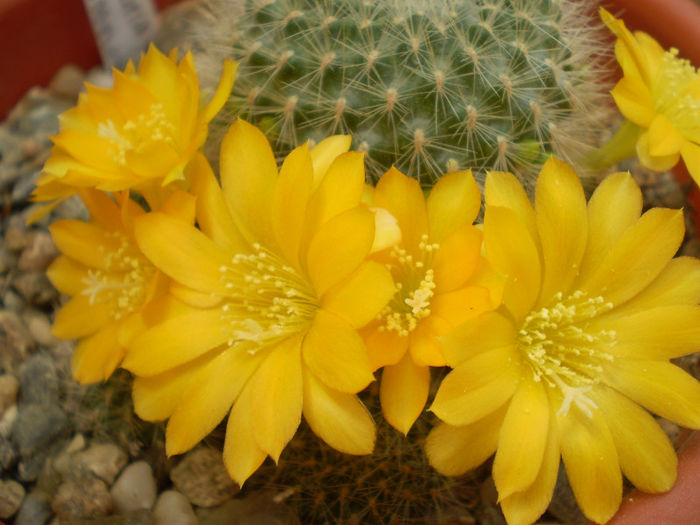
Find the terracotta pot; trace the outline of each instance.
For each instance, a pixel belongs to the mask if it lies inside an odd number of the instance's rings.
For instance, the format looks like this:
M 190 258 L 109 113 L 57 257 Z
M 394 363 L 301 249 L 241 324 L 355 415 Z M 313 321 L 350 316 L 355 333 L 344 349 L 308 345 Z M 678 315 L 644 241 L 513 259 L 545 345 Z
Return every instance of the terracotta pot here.
M 46 85 L 62 65 L 72 63 L 86 69 L 99 63 L 100 58 L 82 0 L 0 0 L 0 101 L 0 121 L 4 120 L 7 113 L 29 88 L 35 85 Z M 180 0 L 157 0 L 158 7 L 162 8 Z

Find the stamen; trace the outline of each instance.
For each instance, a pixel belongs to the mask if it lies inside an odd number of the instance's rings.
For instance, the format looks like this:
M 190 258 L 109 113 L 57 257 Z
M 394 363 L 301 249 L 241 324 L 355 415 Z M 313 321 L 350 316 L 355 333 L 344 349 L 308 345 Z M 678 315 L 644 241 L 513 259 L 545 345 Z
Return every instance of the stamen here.
M 577 290 L 565 298 L 559 292 L 554 298 L 552 304 L 530 313 L 525 319 L 518 333 L 519 347 L 533 374 L 533 378 L 536 382 L 543 381 L 546 386 L 559 390 L 563 398 L 558 414 L 566 415 L 573 404 L 590 417 L 597 406 L 586 394 L 598 382 L 604 363 L 614 360 L 614 355 L 606 351 L 616 344 L 616 333 L 610 330 L 593 330 L 588 328 L 590 320 L 599 315 L 609 311 L 613 308 L 613 304 L 605 301 L 603 297 L 588 297 L 584 292 Z
M 310 284 L 300 276 L 295 269 L 286 264 L 276 255 L 257 244 L 253 245 L 254 253 L 234 255 L 230 264 L 220 267 L 221 278 L 228 292 L 226 301 L 221 308 L 221 318 L 230 325 L 226 331 L 229 333 L 228 346 L 234 346 L 244 342 L 253 343 L 247 351 L 253 353 L 304 329 L 310 324 L 318 307 L 318 301 Z

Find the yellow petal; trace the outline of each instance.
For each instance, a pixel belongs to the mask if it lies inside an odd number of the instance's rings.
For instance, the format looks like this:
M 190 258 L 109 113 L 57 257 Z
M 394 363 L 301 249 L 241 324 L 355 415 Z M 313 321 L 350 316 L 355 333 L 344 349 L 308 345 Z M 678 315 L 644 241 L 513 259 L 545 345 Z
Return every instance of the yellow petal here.
M 528 524 L 536 522 L 546 510 L 552 498 L 558 475 L 560 460 L 560 438 L 554 414 L 550 414 L 545 448 L 541 466 L 536 478 L 528 488 L 505 498 L 499 496 L 501 508 L 509 524 Z
M 114 305 L 113 303 L 104 303 L 98 302 L 91 305 L 90 298 L 86 295 L 77 295 L 72 298 L 57 312 L 52 328 L 52 334 L 61 339 L 77 339 L 94 333 L 103 327 L 114 322 L 112 316 Z
M 221 422 L 253 372 L 260 362 L 262 356 L 258 354 L 252 355 L 242 349 L 228 348 L 220 353 L 204 366 L 191 382 L 170 418 L 166 430 L 166 452 L 168 456 L 185 452 L 195 446 Z
M 138 245 L 153 264 L 175 280 L 198 291 L 226 294 L 225 284 L 221 277 L 221 267 L 229 264 L 230 258 L 224 251 L 200 231 L 182 221 L 155 211 L 137 218 L 134 223 L 134 231 Z
M 476 421 L 495 411 L 510 399 L 516 390 L 520 377 L 520 368 L 515 358 L 514 348 L 502 348 L 478 354 L 462 363 L 448 374 L 442 381 L 430 410 L 446 423 L 457 426 L 467 425 Z
M 244 483 L 259 467 L 263 462 L 267 455 L 258 445 L 255 439 L 250 418 L 255 408 L 252 396 L 252 389 L 249 382 L 243 389 L 240 395 L 234 404 L 229 416 L 226 431 L 223 453 L 224 464 L 231 478 L 242 487 Z
M 216 89 L 211 99 L 201 115 L 201 121 L 206 123 L 212 120 L 227 100 L 233 86 L 238 66 L 238 63 L 226 58 L 224 62 L 221 76 Z
M 430 367 L 422 367 L 415 365 L 409 355 L 405 355 L 398 364 L 385 367 L 382 372 L 380 391 L 380 398 L 383 414 L 387 422 L 402 433 L 406 435 L 423 410 L 428 397 L 430 382 Z
M 119 208 L 114 200 L 106 193 L 88 188 L 82 188 L 79 192 L 80 197 L 90 214 L 91 222 L 108 231 L 122 231 L 123 227 Z
M 373 261 L 366 261 L 345 280 L 324 295 L 322 303 L 322 308 L 327 311 L 338 315 L 346 320 L 355 328 L 359 328 L 367 324 L 376 317 L 393 296 L 395 292 L 395 287 L 391 275 L 386 267 Z
M 408 177 L 393 167 L 382 175 L 377 184 L 374 194 L 374 205 L 387 210 L 397 221 L 402 235 L 402 246 L 412 254 L 418 254 L 418 247 L 422 236 L 428 233 L 428 223 L 427 212 L 424 194 L 418 182 L 414 179 Z
M 680 151 L 687 169 L 690 174 L 696 183 L 696 184 L 700 186 L 700 145 L 685 140 Z
M 427 201 L 430 241 L 440 243 L 449 235 L 464 224 L 471 224 L 476 218 L 481 206 L 481 196 L 479 188 L 470 171 L 459 171 L 446 174 L 442 176 L 432 189 Z
M 670 121 L 663 114 L 658 114 L 650 124 L 648 129 L 649 153 L 654 157 L 661 157 L 676 154 L 679 152 L 683 143 L 683 138 Z
M 124 356 L 125 350 L 117 344 L 118 323 L 110 323 L 97 332 L 79 342 L 74 351 L 71 362 L 71 368 L 74 379 L 82 384 L 92 383 L 105 380 L 109 378 Z
M 679 305 L 654 308 L 635 312 L 623 317 L 616 316 L 609 320 L 602 318 L 591 326 L 591 330 L 606 329 L 613 330 L 615 334 L 616 345 L 610 350 L 614 355 L 634 359 L 670 359 L 693 353 L 700 350 L 700 306 L 694 305 Z
M 521 321 L 534 305 L 540 291 L 541 275 L 541 266 L 539 253 L 535 243 L 524 224 L 520 221 L 517 214 L 510 209 L 493 206 L 488 206 L 485 213 L 484 224 L 484 245 L 487 258 L 496 270 L 504 274 L 507 278 L 503 294 L 503 303 L 517 321 Z
M 487 175 L 484 193 L 485 206 L 498 206 L 512 209 L 519 217 L 521 222 L 525 225 L 532 238 L 537 240 L 538 236 L 536 224 L 535 213 L 529 198 L 522 185 L 513 174 L 506 172 L 489 171 Z
M 222 297 L 211 293 L 199 292 L 178 283 L 174 281 L 170 281 L 168 290 L 170 294 L 178 300 L 190 306 L 198 308 L 210 308 L 219 305 L 222 301 Z
M 700 260 L 693 257 L 682 256 L 672 259 L 654 281 L 631 300 L 611 312 L 610 316 L 618 316 L 662 306 L 693 305 L 700 303 Z
M 661 208 L 655 208 L 644 213 L 637 223 L 625 230 L 619 240 L 607 253 L 596 270 L 587 281 L 578 287 L 593 297 L 601 295 L 608 301 L 616 305 L 623 303 L 636 295 L 658 276 L 680 246 L 684 233 L 683 215 L 681 211 Z
M 620 112 L 631 122 L 645 128 L 649 126 L 657 114 L 654 107 L 654 101 L 648 86 L 639 78 L 628 76 L 624 76 L 610 92 Z
M 552 157 L 544 165 L 537 180 L 536 191 L 536 219 L 543 256 L 543 272 L 542 287 L 538 304 L 546 306 L 557 292 L 567 293 L 571 287 L 578 273 L 585 248 L 588 234 L 588 221 L 585 196 L 579 178 L 570 166 Z
M 187 224 L 194 224 L 195 218 L 195 206 L 196 200 L 194 196 L 182 190 L 175 190 L 167 196 L 167 197 L 159 211 L 165 214 L 183 221 Z
M 274 242 L 271 220 L 271 210 L 277 178 L 277 169 L 274 156 L 267 139 L 259 129 L 238 118 L 232 125 L 223 140 L 221 148 L 221 178 L 224 195 L 237 226 L 250 243 L 258 242 L 268 247 L 274 247 Z
M 483 233 L 477 228 L 469 224 L 464 224 L 448 236 L 441 244 L 434 257 L 432 268 L 434 272 L 435 294 L 453 291 L 465 285 L 476 270 L 481 259 L 481 248 Z
M 419 366 L 446 366 L 445 360 L 438 337 L 452 328 L 451 324 L 433 314 L 420 322 L 418 326 L 409 336 L 409 352 L 415 363 Z
M 478 316 L 492 308 L 491 297 L 488 289 L 481 286 L 468 286 L 452 292 L 440 294 L 435 297 L 432 302 L 431 309 L 432 315 L 445 320 L 449 324 L 449 328 L 455 327 L 473 318 Z M 434 335 L 443 335 L 441 332 Z
M 574 406 L 567 414 L 559 417 L 558 424 L 561 431 L 561 453 L 569 481 L 579 506 L 587 518 L 601 524 L 609 520 L 619 507 L 622 496 L 622 478 L 615 446 L 613 439 L 602 415 L 599 410 L 594 410 L 592 417 L 582 413 Z
M 374 424 L 370 415 L 365 407 L 355 395 L 339 392 L 328 387 L 316 379 L 312 373 L 305 371 L 304 376 L 304 388 L 303 415 L 314 433 L 322 439 L 330 446 L 341 452 L 357 455 L 370 454 L 374 448 L 375 434 Z
M 636 150 L 639 161 L 644 166 L 652 170 L 659 172 L 667 171 L 678 163 L 680 156 L 680 152 L 677 151 L 668 155 L 658 156 L 652 155 L 651 150 L 652 145 L 649 134 L 648 132 L 643 132 L 640 136 L 636 144 Z
M 303 394 L 302 381 L 302 367 L 300 351 L 301 338 L 295 336 L 287 339 L 269 353 L 251 379 L 252 412 L 249 417 L 254 436 L 260 448 L 277 462 L 282 451 L 295 433 L 301 421 Z
M 642 195 L 639 187 L 629 173 L 616 173 L 605 178 L 595 190 L 588 204 L 588 220 L 589 230 L 586 249 L 581 265 L 578 281 L 585 281 L 597 268 L 606 254 L 620 238 L 626 229 L 634 224 L 639 218 L 642 208 Z
M 506 347 L 515 347 L 517 334 L 512 321 L 501 314 L 496 312 L 488 312 L 476 318 L 469 320 L 444 335 L 441 339 L 442 349 L 448 363 L 453 368 L 461 364 L 468 359 L 479 353 Z
M 337 135 L 325 138 L 311 149 L 311 155 L 314 175 L 313 188 L 316 188 L 323 178 L 324 178 L 329 167 L 336 158 L 349 150 L 352 140 L 351 136 L 343 135 Z
M 677 366 L 668 362 L 639 360 L 618 359 L 605 365 L 604 372 L 605 382 L 636 402 L 656 414 L 689 428 L 700 428 L 700 382 Z
M 364 188 L 365 175 L 364 170 L 364 154 L 357 152 L 348 152 L 340 155 L 331 163 L 309 201 L 308 218 L 307 227 L 312 235 L 315 232 L 329 220 L 348 210 L 357 206 L 360 202 Z
M 600 8 L 599 12 L 601 19 L 606 25 L 611 32 L 617 36 L 616 51 L 619 60 L 620 51 L 624 50 L 628 57 L 628 62 L 621 61 L 622 64 L 634 68 L 633 72 L 644 77 L 648 82 L 648 77 L 646 69 L 646 59 L 637 41 L 632 34 L 626 27 L 624 21 L 617 19 L 604 8 Z M 630 72 L 626 69 L 626 74 Z
M 318 296 L 323 296 L 327 290 L 349 276 L 360 265 L 372 246 L 374 234 L 374 216 L 367 208 L 357 207 L 345 212 L 326 222 L 311 240 L 306 258 L 308 272 Z
M 150 376 L 161 373 L 193 359 L 220 345 L 226 343 L 229 336 L 224 329 L 228 327 L 222 319 L 220 308 L 216 308 L 209 310 L 201 310 L 193 309 L 188 313 L 168 319 L 135 338 L 130 345 L 129 353 L 122 366 L 137 375 Z
M 596 390 L 596 402 L 603 412 L 616 447 L 620 465 L 625 476 L 640 490 L 651 493 L 664 492 L 672 488 L 676 477 L 677 457 L 670 440 L 652 416 L 626 397 L 610 389 L 602 388 Z
M 158 375 L 147 377 L 135 377 L 133 382 L 132 395 L 135 413 L 142 419 L 149 421 L 159 421 L 167 419 L 175 411 L 184 393 L 201 370 L 211 362 L 219 354 L 207 354 L 197 359 Z
M 198 225 L 202 231 L 218 245 L 228 252 L 233 253 L 244 253 L 247 249 L 248 244 L 238 230 L 228 209 L 222 192 L 217 182 L 211 167 L 203 155 L 198 154 L 189 165 L 188 172 L 192 192 L 196 197 L 196 212 Z
M 95 268 L 115 270 L 124 268 L 113 257 L 106 261 L 106 255 L 117 251 L 120 247 L 120 240 L 113 236 L 108 235 L 107 231 L 95 225 L 76 220 L 60 220 L 51 224 L 49 228 L 54 242 L 61 252 L 83 265 Z
M 469 425 L 463 426 L 454 426 L 441 423 L 430 432 L 426 440 L 425 449 L 430 465 L 443 475 L 452 476 L 460 475 L 478 466 L 491 456 L 496 449 L 501 426 L 506 408 L 502 408 Z
M 370 207 L 375 219 L 375 235 L 372 247 L 370 253 L 376 253 L 399 244 L 402 238 L 402 233 L 400 229 L 396 218 L 384 208 L 374 207 Z
M 341 392 L 352 393 L 358 392 L 367 386 L 374 378 L 366 348 L 361 338 L 348 322 L 329 312 L 319 310 L 310 329 L 304 339 L 302 350 L 304 362 L 314 374 L 330 387 Z
M 396 332 L 374 328 L 365 336 L 365 340 L 372 369 L 375 370 L 383 366 L 392 365 L 398 363 L 405 353 L 408 347 L 409 338 L 406 336 L 400 336 Z
M 304 144 L 291 152 L 286 158 L 281 168 L 278 181 L 275 190 L 272 211 L 272 219 L 275 236 L 278 245 L 284 257 L 296 267 L 299 263 L 299 248 L 302 237 L 313 176 L 311 157 L 309 153 L 308 144 Z
M 83 283 L 83 279 L 87 277 L 88 268 L 64 255 L 59 255 L 50 265 L 46 272 L 49 279 L 53 285 L 63 294 L 71 296 L 80 294 L 85 287 L 85 283 Z
M 88 167 L 107 170 L 114 169 L 116 163 L 113 156 L 110 152 L 113 148 L 112 142 L 95 134 L 74 129 L 63 129 L 60 133 L 52 137 L 52 142 L 80 162 L 84 164 Z M 115 177 L 114 175 L 107 172 L 105 178 Z
M 550 406 L 545 389 L 541 381 L 537 382 L 529 378 L 524 378 L 512 398 L 503 421 L 492 471 L 493 476 L 500 500 L 518 492 L 525 490 L 533 484 L 541 469 L 543 463 L 549 431 Z

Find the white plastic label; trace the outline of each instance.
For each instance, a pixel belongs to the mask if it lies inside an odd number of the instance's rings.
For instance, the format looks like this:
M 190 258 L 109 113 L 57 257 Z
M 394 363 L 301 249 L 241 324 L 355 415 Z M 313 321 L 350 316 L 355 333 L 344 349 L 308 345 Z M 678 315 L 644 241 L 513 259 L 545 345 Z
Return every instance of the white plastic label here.
M 99 51 L 105 66 L 114 66 L 122 69 L 130 58 L 137 58 L 140 52 L 144 50 L 156 33 L 158 21 L 153 0 L 83 0 L 98 46 Z

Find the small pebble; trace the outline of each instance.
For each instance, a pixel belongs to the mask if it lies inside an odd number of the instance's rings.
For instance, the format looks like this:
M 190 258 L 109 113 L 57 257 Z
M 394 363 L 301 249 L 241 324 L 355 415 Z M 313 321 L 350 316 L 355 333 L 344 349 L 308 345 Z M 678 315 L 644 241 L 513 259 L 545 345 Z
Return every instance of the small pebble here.
M 173 490 L 169 490 L 160 494 L 155 505 L 153 513 L 154 525 L 199 525 L 199 521 L 195 514 L 189 501 L 182 493 Z
M 105 483 L 97 478 L 78 482 L 67 482 L 60 485 L 52 503 L 52 509 L 62 522 L 72 519 L 97 518 L 109 514 L 113 508 L 112 499 Z
M 170 478 L 177 489 L 186 496 L 192 504 L 202 507 L 211 507 L 219 505 L 233 496 L 239 490 L 226 471 L 220 451 L 204 447 L 200 447 L 189 452 L 182 459 L 170 472 Z
M 21 271 L 42 270 L 46 269 L 59 253 L 57 248 L 48 232 L 41 231 L 37 231 L 32 235 L 28 246 L 21 253 L 18 263 L 18 267 Z
M 0 310 L 0 347 L 3 350 L 0 354 L 0 366 L 6 370 L 14 370 L 17 364 L 25 358 L 30 350 L 34 348 L 35 343 L 23 321 L 15 312 L 8 310 Z
M 0 419 L 0 437 L 9 438 L 13 432 L 18 416 L 18 408 L 16 404 L 14 404 L 5 410 L 5 411 Z
M 10 469 L 15 463 L 18 457 L 18 453 L 10 440 L 5 437 L 0 436 L 0 472 Z
M 10 518 L 18 511 L 25 495 L 25 488 L 19 483 L 12 480 L 0 480 L 0 518 Z
M 53 346 L 59 343 L 58 339 L 54 337 L 51 331 L 51 324 L 47 316 L 36 311 L 25 314 L 24 319 L 29 332 L 34 339 L 40 344 L 44 346 Z
M 2 374 L 0 377 L 0 419 L 8 407 L 15 405 L 19 388 L 19 381 L 13 374 Z
M 28 271 L 18 275 L 13 279 L 12 284 L 19 294 L 30 304 L 43 305 L 50 303 L 58 299 L 59 295 L 43 271 Z
M 121 474 L 112 487 L 110 491 L 113 499 L 115 508 L 120 512 L 124 513 L 141 509 L 151 509 L 155 502 L 157 494 L 156 483 L 150 465 L 144 461 L 138 461 L 128 466 Z
M 58 399 L 58 378 L 53 359 L 49 356 L 43 353 L 36 353 L 22 363 L 19 369 L 19 379 L 21 386 L 21 398 L 23 403 L 51 403 Z
M 86 470 L 105 482 L 108 486 L 112 484 L 119 473 L 126 464 L 128 459 L 127 453 L 115 445 L 110 443 L 91 445 L 87 450 L 77 453 L 74 458 L 75 462 L 81 464 Z
M 76 99 L 83 87 L 84 77 L 83 71 L 72 63 L 61 68 L 54 76 L 50 82 L 48 88 L 57 95 L 65 97 L 72 100 Z

